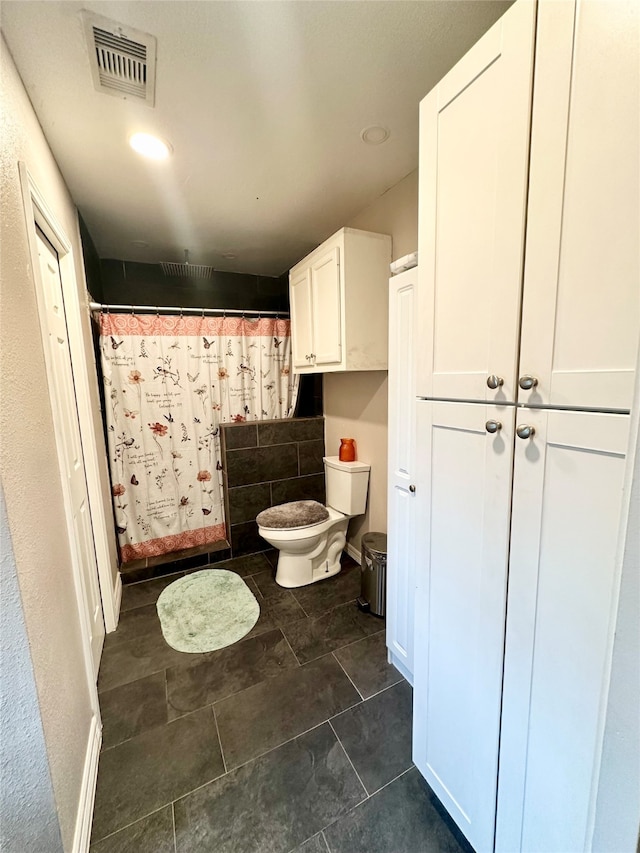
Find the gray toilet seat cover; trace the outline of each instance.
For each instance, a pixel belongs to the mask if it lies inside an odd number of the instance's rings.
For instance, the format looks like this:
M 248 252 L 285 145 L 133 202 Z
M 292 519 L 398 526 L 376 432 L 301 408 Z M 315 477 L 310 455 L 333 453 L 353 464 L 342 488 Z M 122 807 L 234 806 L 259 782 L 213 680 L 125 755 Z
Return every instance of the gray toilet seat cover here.
M 310 500 L 304 500 L 281 504 L 262 511 L 257 515 L 256 520 L 259 526 L 272 529 L 285 529 L 307 527 L 326 520 L 330 517 L 327 508 L 316 501 Z

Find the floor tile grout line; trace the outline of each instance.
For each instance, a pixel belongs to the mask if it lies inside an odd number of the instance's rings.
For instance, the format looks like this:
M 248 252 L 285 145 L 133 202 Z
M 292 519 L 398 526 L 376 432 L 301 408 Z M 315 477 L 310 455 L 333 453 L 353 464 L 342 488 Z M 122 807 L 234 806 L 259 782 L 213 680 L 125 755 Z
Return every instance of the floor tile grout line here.
M 365 641 L 371 638 L 371 637 L 378 636 L 382 631 L 386 631 L 386 620 L 382 621 L 380 629 L 372 633 L 351 642 L 347 644 L 348 645 L 343 648 L 347 648 L 348 646 L 352 646 Z M 374 619 L 378 619 L 378 617 L 373 616 Z M 364 615 L 373 615 L 368 613 Z M 357 599 L 353 600 L 357 602 Z
M 332 605 L 316 613 L 308 613 L 307 616 L 311 619 L 318 619 L 339 608 L 344 607 L 357 601 L 357 597 L 348 599 L 347 601 L 342 601 Z M 294 596 L 305 613 L 307 612 L 294 593 Z
M 364 697 L 351 677 L 333 651 L 332 650 L 331 654 L 338 664 L 341 669 L 349 680 L 363 701 L 365 701 L 365 697 Z
M 300 847 L 306 845 L 307 842 L 312 840 L 322 835 L 322 830 L 318 831 L 300 843 L 295 845 L 294 847 L 287 851 L 287 853 L 296 853 Z M 326 839 L 325 844 L 326 846 Z
M 169 801 L 147 813 L 145 813 L 129 823 L 119 827 L 106 835 L 102 837 L 91 840 L 91 846 L 110 838 L 122 831 L 129 828 L 139 822 L 146 819 L 168 807 L 173 805 L 172 801 Z
M 354 806 L 343 815 L 327 824 L 320 832 L 324 839 L 327 846 L 328 853 L 332 853 L 331 848 L 325 835 L 325 831 L 331 826 L 342 820 L 362 806 L 385 788 L 392 784 L 412 770 L 416 768 L 413 762 L 411 766 L 383 785 Z
M 211 704 L 211 708 L 213 716 L 220 748 L 222 760 L 223 761 L 224 773 L 223 775 L 226 775 L 228 771 L 225 757 L 220 733 L 214 704 Z
M 331 849 L 328 842 L 323 829 L 319 834 L 321 835 L 326 847 L 327 853 L 332 853 Z
M 370 798 L 374 796 L 399 779 L 415 768 L 415 766 L 412 762 L 410 767 L 407 768 L 392 779 L 387 782 L 383 785 L 378 788 L 370 794 Z
M 122 741 L 119 743 L 101 750 L 101 755 L 114 749 L 119 746 L 129 743 L 137 738 L 142 737 L 162 727 L 172 725 L 184 720 L 188 717 L 205 711 L 208 708 L 213 708 L 213 703 L 209 703 L 197 708 L 187 711 L 172 719 L 168 719 L 163 723 L 158 724 L 143 730 Z
M 383 624 L 379 630 L 346 644 L 335 651 L 340 651 L 343 649 L 349 648 L 359 643 L 369 639 L 376 636 L 386 630 L 386 624 Z M 351 603 L 350 601 L 346 603 Z
M 330 718 L 328 718 L 295 735 L 280 743 L 232 768 L 226 772 L 229 774 L 237 770 L 250 764 L 250 763 L 271 753 L 283 746 L 290 743 L 303 736 L 326 724 L 330 724 Z M 349 711 L 349 708 L 344 709 Z
M 366 795 L 364 799 L 360 801 L 363 802 L 370 797 L 368 790 L 355 767 L 345 747 L 330 720 L 328 720 L 329 725 L 355 774 L 363 789 Z M 360 803 L 356 804 L 360 806 Z
M 175 811 L 174 804 L 175 803 L 171 802 L 171 809 L 172 819 L 173 831 L 174 849 L 174 853 L 177 853 L 177 839 L 176 828 Z
M 310 614 L 308 613 L 293 591 L 292 590 L 292 595 L 294 599 L 300 607 L 307 618 L 311 618 Z
M 190 796 L 196 792 L 244 767 L 261 758 L 273 752 L 279 748 L 316 729 L 328 722 L 328 720 L 323 720 L 322 722 L 299 734 L 271 748 L 265 752 L 251 758 L 239 765 L 233 767 L 221 774 L 178 797 L 173 802 L 174 804 Z
M 303 664 L 298 657 L 293 649 L 284 629 L 281 625 L 280 628 L 281 632 L 288 646 L 297 662 L 299 667 L 303 667 Z
M 406 679 L 399 672 L 399 680 L 390 685 L 388 685 L 385 687 L 365 698 L 364 701 L 366 702 L 393 688 L 406 681 Z M 405 682 L 408 684 L 410 682 Z
M 289 670 L 288 666 L 287 668 L 275 673 L 271 676 L 267 676 L 258 681 L 231 693 L 220 697 L 211 702 L 208 702 L 195 708 L 183 711 L 177 716 L 172 719 L 165 722 L 144 730 L 121 742 L 124 743 L 140 735 L 144 734 L 145 732 L 176 721 L 196 712 L 201 711 L 208 707 L 212 708 L 229 699 L 238 696 L 247 690 L 249 690 L 267 682 L 282 675 Z M 286 642 L 297 664 L 297 668 L 303 668 L 317 662 L 320 658 L 315 659 L 304 663 L 300 663 L 287 638 L 282 628 L 278 627 L 278 628 L 269 630 L 274 632 L 278 631 Z M 366 701 L 346 672 L 345 673 L 361 698 L 351 705 L 336 714 L 326 719 L 328 720 L 346 711 L 361 704 Z M 334 655 L 331 651 L 320 657 L 327 657 Z M 165 676 L 168 670 L 164 670 Z M 291 669 L 296 669 L 296 666 L 290 668 Z M 167 705 L 168 703 L 168 694 L 167 696 Z M 109 747 L 106 749 L 110 749 L 114 747 Z M 340 665 L 339 661 L 336 662 Z M 116 744 L 117 746 L 121 744 Z M 256 635 L 260 636 L 264 635 Z

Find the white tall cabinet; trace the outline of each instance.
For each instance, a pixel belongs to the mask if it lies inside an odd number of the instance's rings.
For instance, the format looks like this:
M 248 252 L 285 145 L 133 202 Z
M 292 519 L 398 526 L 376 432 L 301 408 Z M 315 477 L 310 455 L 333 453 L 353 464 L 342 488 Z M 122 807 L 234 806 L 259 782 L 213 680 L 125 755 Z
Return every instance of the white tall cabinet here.
M 421 103 L 418 314 L 421 331 L 417 359 L 416 608 L 414 655 L 414 761 L 477 851 L 556 853 L 591 849 L 619 581 L 619 556 L 625 528 L 624 485 L 640 321 L 638 133 L 638 5 L 635 0 L 518 1 Z
M 389 414 L 388 441 L 388 534 L 386 636 L 389 660 L 413 684 L 413 658 L 416 554 L 416 473 L 415 421 L 416 407 L 415 390 L 416 290 L 418 270 L 416 266 L 389 279 L 389 315 L 388 404 Z

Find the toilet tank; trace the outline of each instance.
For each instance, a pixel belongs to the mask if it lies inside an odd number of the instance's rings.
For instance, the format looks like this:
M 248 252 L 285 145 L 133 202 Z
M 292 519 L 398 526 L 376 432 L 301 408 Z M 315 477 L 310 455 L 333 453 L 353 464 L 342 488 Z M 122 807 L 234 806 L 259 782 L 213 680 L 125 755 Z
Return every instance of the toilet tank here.
M 360 462 L 342 462 L 336 457 L 324 457 L 326 492 L 326 505 L 348 516 L 355 516 L 365 513 L 370 469 L 370 465 Z

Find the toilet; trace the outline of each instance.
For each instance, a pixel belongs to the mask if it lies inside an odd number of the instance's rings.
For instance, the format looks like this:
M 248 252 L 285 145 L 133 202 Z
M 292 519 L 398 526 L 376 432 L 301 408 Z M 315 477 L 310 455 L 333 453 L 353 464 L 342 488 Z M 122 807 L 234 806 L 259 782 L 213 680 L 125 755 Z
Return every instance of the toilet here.
M 342 462 L 337 457 L 324 457 L 327 507 L 315 501 L 297 501 L 269 508 L 258 514 L 256 520 L 260 535 L 279 552 L 276 576 L 277 584 L 287 588 L 301 587 L 330 577 L 341 571 L 340 558 L 345 545 L 348 520 L 365 512 L 370 470 L 370 466 L 361 462 Z

